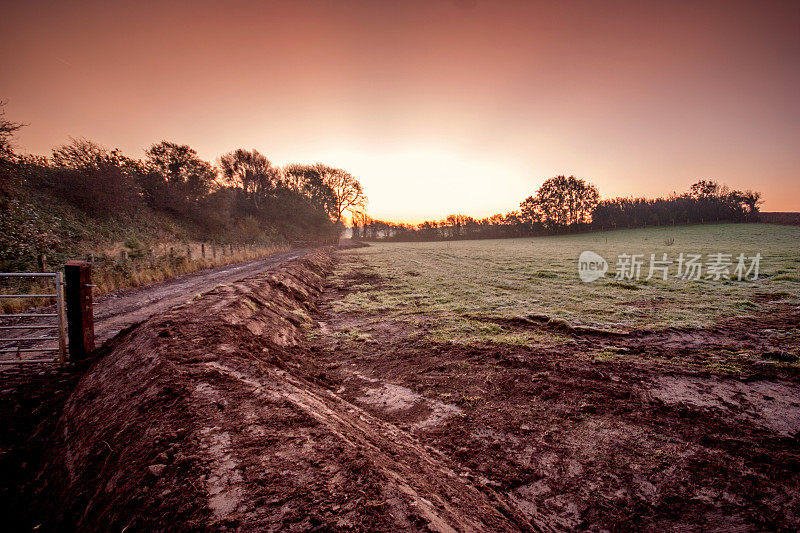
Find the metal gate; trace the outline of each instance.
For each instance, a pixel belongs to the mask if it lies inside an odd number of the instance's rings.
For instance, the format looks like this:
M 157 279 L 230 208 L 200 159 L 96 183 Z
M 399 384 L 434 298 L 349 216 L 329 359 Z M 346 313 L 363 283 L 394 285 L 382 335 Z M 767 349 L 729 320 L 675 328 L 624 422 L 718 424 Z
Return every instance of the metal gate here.
M 46 298 L 55 299 L 55 311 L 47 307 L 48 312 L 0 314 L 0 365 L 19 364 L 48 363 L 64 364 L 67 357 L 66 324 L 65 313 L 63 273 L 0 273 L 0 278 L 43 278 L 52 280 L 54 288 L 53 293 L 37 294 L 0 294 L 0 298 L 16 298 L 21 299 Z

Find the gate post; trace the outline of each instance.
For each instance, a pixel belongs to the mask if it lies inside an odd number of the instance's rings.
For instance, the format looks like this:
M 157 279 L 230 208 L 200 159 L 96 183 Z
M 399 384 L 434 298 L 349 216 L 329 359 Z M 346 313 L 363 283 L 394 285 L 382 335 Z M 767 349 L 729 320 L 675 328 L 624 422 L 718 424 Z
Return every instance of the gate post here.
M 65 292 L 67 308 L 67 314 L 70 360 L 77 361 L 83 359 L 94 349 L 93 307 L 92 298 L 91 265 L 84 261 L 68 261 L 65 266 Z

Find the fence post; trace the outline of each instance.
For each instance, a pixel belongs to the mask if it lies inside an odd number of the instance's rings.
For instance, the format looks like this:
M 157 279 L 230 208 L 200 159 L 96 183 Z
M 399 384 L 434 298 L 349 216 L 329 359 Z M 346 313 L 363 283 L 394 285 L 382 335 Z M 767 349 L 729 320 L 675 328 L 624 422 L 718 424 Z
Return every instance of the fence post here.
M 70 359 L 74 361 L 80 360 L 86 357 L 88 353 L 94 350 L 93 304 L 92 300 L 91 265 L 84 261 L 68 261 L 65 266 L 65 272 L 67 315 Z
M 64 276 L 61 272 L 57 272 L 55 284 L 56 288 L 56 298 L 58 330 L 59 360 L 59 365 L 64 365 L 67 359 L 66 328 L 66 321 L 64 299 L 65 290 L 64 285 Z

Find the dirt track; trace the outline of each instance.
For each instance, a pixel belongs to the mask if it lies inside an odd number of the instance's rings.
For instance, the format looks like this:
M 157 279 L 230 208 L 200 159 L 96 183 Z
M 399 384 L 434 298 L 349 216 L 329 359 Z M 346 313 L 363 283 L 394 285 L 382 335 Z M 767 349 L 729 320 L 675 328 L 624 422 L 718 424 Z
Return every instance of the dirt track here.
M 143 321 L 153 315 L 167 310 L 211 289 L 217 285 L 236 281 L 261 274 L 281 264 L 306 255 L 310 249 L 305 248 L 276 253 L 260 259 L 202 270 L 151 285 L 103 295 L 95 299 L 95 335 L 98 346 L 122 330 L 132 325 Z
M 273 254 L 264 258 L 206 269 L 177 277 L 156 284 L 114 292 L 97 297 L 94 301 L 94 318 L 96 346 L 100 345 L 124 329 L 141 322 L 153 315 L 167 310 L 211 289 L 217 285 L 235 281 L 262 273 L 290 260 L 304 256 L 311 249 L 301 248 Z M 2 343 L 2 336 L 23 336 L 33 338 L 41 334 L 35 330 L 19 330 L 12 333 L 4 331 L 0 333 L 0 347 L 14 347 Z M 29 342 L 24 347 L 56 346 L 53 341 L 43 343 Z M 54 312 L 49 307 L 40 312 Z M 16 324 L 26 324 L 22 320 Z M 11 359 L 10 353 L 4 356 Z

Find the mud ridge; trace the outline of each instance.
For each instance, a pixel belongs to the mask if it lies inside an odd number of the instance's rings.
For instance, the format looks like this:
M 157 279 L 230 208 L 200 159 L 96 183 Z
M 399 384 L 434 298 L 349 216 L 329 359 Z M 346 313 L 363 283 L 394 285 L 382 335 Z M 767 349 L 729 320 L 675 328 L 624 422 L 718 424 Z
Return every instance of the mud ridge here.
M 550 528 L 510 506 L 506 496 L 474 482 L 469 474 L 455 467 L 440 453 L 393 425 L 374 416 L 323 387 L 304 341 L 314 307 L 333 259 L 321 251 L 290 262 L 271 272 L 217 288 L 179 307 L 153 317 L 115 339 L 112 349 L 85 373 L 67 401 L 48 458 L 36 481 L 42 530 L 120 531 L 159 530 L 275 530 L 546 531 Z

